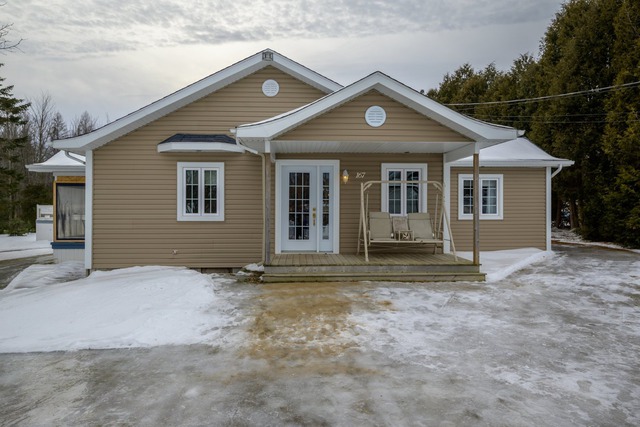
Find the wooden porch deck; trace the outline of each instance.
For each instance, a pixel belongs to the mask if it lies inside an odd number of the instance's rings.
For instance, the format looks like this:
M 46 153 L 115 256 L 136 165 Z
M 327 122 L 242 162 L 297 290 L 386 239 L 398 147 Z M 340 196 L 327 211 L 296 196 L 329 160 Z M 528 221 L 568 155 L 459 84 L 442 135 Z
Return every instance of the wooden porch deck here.
M 263 277 L 264 282 L 324 282 L 361 281 L 365 280 L 376 281 L 402 281 L 423 282 L 446 281 L 485 281 L 485 276 L 471 261 L 448 254 L 402 253 L 370 253 L 370 261 L 366 262 L 363 255 L 324 254 L 314 253 L 297 253 L 295 254 L 281 254 L 273 255 L 270 263 L 266 265 Z

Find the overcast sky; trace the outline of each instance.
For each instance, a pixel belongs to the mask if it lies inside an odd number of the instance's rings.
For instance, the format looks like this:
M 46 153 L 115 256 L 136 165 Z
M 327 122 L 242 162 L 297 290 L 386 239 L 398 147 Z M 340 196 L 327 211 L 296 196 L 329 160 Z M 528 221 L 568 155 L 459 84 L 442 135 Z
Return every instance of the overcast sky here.
M 47 92 L 67 121 L 87 110 L 103 124 L 118 118 L 263 49 L 270 48 L 342 84 L 348 84 L 378 70 L 384 72 L 417 90 L 437 87 L 444 74 L 467 62 L 480 69 L 493 61 L 499 69 L 507 70 L 521 53 L 537 54 L 545 30 L 561 6 L 560 0 L 191 0 L 6 0 L 0 10 L 0 24 L 13 23 L 8 40 L 22 39 L 20 51 L 0 56 L 0 76 L 6 77 L 4 85 L 14 85 L 14 95 L 32 100 Z

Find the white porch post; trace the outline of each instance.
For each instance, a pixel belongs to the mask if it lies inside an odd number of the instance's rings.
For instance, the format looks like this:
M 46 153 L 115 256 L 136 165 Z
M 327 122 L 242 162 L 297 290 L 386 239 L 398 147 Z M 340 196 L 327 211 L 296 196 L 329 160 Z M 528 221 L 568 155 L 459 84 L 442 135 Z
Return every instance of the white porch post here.
M 263 154 L 264 180 L 264 230 L 263 228 L 264 236 L 263 240 L 264 242 L 264 264 L 270 264 L 271 255 L 270 252 L 271 243 L 270 239 L 271 231 L 271 196 L 272 174 L 273 156 L 270 150 L 270 146 L 269 141 L 265 141 L 265 153 Z
M 473 265 L 480 265 L 480 228 L 479 224 L 481 204 L 481 191 L 479 173 L 479 145 L 476 141 L 474 144 L 473 165 Z
M 85 153 L 85 237 L 84 260 L 85 269 L 88 273 L 92 268 L 92 250 L 93 210 L 93 153 L 91 149 Z
M 451 210 L 451 166 L 447 161 L 446 154 L 443 158 L 443 183 L 444 191 L 443 193 L 445 210 L 445 214 L 448 218 L 450 224 L 451 222 L 451 218 L 450 214 Z M 451 252 L 451 240 L 452 238 L 449 232 L 449 228 L 444 226 L 443 235 L 444 239 L 443 248 L 443 253 L 447 253 Z

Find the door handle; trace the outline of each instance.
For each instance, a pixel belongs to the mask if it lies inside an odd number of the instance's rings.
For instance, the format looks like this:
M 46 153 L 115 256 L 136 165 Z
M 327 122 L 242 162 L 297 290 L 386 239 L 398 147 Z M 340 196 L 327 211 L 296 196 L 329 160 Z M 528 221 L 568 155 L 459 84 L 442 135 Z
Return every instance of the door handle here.
M 312 212 L 313 226 L 317 225 L 316 224 L 316 209 L 315 206 L 312 210 Z

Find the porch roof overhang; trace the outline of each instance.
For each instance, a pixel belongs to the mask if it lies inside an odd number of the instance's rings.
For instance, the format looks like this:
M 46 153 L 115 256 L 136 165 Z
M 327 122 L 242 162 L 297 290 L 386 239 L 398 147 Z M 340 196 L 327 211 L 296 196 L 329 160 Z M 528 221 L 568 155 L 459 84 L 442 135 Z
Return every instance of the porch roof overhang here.
M 236 137 L 239 143 L 259 152 L 266 152 L 271 148 L 293 149 L 294 144 L 297 148 L 295 152 L 304 152 L 312 149 L 303 145 L 315 146 L 315 152 L 327 152 L 333 149 L 338 151 L 369 152 L 377 149 L 381 152 L 402 152 L 416 150 L 420 152 L 449 152 L 479 142 L 483 148 L 520 137 L 524 132 L 514 128 L 487 123 L 463 115 L 454 111 L 380 72 L 376 72 L 358 81 L 327 95 L 311 103 L 269 119 L 254 123 L 242 125 L 236 128 Z M 424 142 L 373 142 L 365 141 L 353 143 L 349 142 L 323 141 L 277 141 L 280 136 L 372 90 L 375 90 L 427 117 L 457 132 L 470 140 L 450 143 Z
M 267 147 L 261 142 L 257 142 L 264 152 L 281 153 L 383 153 L 407 154 L 414 153 L 444 153 L 474 144 L 467 142 L 437 142 L 415 141 L 391 141 L 387 142 L 373 141 L 306 141 L 277 140 L 266 143 Z
M 67 174 L 76 175 L 81 175 L 85 173 L 85 157 L 83 156 L 71 154 L 67 155 L 64 151 L 60 151 L 44 162 L 27 165 L 25 166 L 30 172 L 47 173 L 51 173 L 59 175 Z
M 480 150 L 480 167 L 564 167 L 573 165 L 574 161 L 551 156 L 528 139 L 523 137 L 502 143 L 498 146 L 487 147 Z M 473 157 L 466 157 L 449 163 L 453 167 L 473 167 Z

